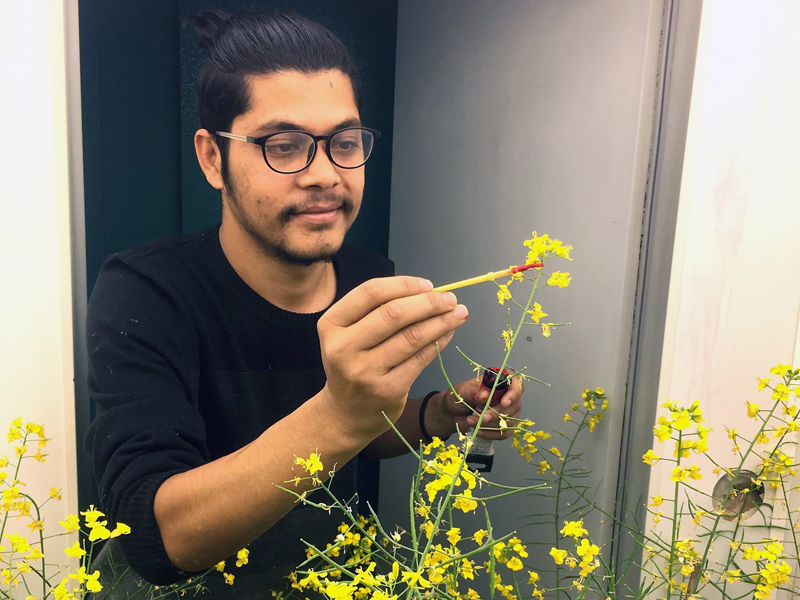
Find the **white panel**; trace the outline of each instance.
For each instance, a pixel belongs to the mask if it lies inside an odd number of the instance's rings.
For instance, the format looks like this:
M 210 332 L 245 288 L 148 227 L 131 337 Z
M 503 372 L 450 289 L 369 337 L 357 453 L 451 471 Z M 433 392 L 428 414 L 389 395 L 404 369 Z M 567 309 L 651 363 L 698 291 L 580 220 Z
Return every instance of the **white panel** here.
M 43 423 L 52 442 L 47 446 L 48 458 L 44 465 L 29 460 L 24 464 L 22 477 L 29 492 L 44 500 L 51 485 L 63 489 L 65 498 L 60 503 L 50 502 L 45 511 L 47 528 L 55 534 L 58 520 L 77 510 L 72 342 L 72 298 L 70 252 L 70 220 L 66 106 L 64 7 L 62 2 L 0 2 L 0 81 L 4 82 L 0 100 L 4 142 L 0 147 L 0 179 L 2 183 L 2 234 L 0 238 L 0 313 L 0 428 L 3 432 L 13 418 Z M 67 538 L 50 539 L 47 553 L 55 562 Z
M 800 4 L 791 0 L 771 3 L 766 11 L 761 3 L 743 1 L 705 2 L 703 13 L 673 262 L 659 397 L 687 404 L 698 398 L 715 433 L 711 438 L 709 454 L 731 467 L 736 461 L 722 425 L 736 427 L 743 436 L 755 429 L 755 421 L 747 418 L 744 403 L 759 400 L 755 377 L 768 375 L 770 366 L 797 360 L 798 318 L 800 314 L 800 260 L 800 180 L 795 176 L 800 159 L 800 44 L 795 25 L 800 21 Z M 650 492 L 672 496 L 668 465 L 654 469 Z M 713 465 L 704 461 L 700 490 L 710 492 L 717 478 L 711 474 Z
M 441 284 L 519 263 L 527 254 L 521 244 L 535 229 L 574 245 L 574 262 L 562 266 L 574 276 L 571 286 L 556 293 L 543 293 L 540 301 L 554 322 L 571 321 L 574 325 L 556 330 L 550 340 L 531 330 L 531 342 L 521 341 L 513 366 L 530 365 L 532 374 L 554 384 L 551 388 L 528 385 L 523 413 L 545 429 L 562 429 L 562 416 L 584 387 L 603 386 L 616 409 L 593 438 L 587 462 L 601 487 L 599 499 L 608 509 L 613 501 L 631 333 L 647 168 L 649 160 L 663 2 L 593 1 L 478 1 L 420 2 L 401 0 L 399 10 L 390 251 L 400 273 L 426 276 Z M 454 342 L 483 364 L 499 363 L 504 348 L 498 337 L 506 322 L 506 310 L 498 305 L 492 283 L 460 290 L 458 298 L 471 309 L 470 321 L 457 332 Z M 407 487 L 412 466 L 408 459 L 382 465 L 381 509 L 386 523 L 408 523 Z M 495 526 L 504 532 L 521 528 L 520 517 L 538 511 L 529 497 L 521 496 L 494 504 Z M 521 484 L 531 471 L 506 443 L 499 447 L 492 475 L 496 481 Z M 418 396 L 444 385 L 437 366 L 425 371 L 412 392 Z M 450 373 L 457 381 L 470 377 L 471 371 L 450 347 L 445 356 Z M 531 563 L 550 559 L 532 554 Z

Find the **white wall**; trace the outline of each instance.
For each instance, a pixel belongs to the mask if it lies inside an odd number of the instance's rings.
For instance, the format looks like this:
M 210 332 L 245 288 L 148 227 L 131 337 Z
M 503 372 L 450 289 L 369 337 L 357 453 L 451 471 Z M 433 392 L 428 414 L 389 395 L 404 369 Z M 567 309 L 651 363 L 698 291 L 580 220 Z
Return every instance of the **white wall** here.
M 742 435 L 754 430 L 755 422 L 745 416 L 744 401 L 759 401 L 755 377 L 768 375 L 771 365 L 800 361 L 797 350 L 800 310 L 800 181 L 797 176 L 800 154 L 800 41 L 795 28 L 800 19 L 800 4 L 792 0 L 765 4 L 744 0 L 704 1 L 671 276 L 659 396 L 687 404 L 698 398 L 714 431 L 709 453 L 729 466 L 736 466 L 723 425 L 737 428 Z M 668 480 L 670 464 L 654 469 L 650 493 L 670 495 L 674 485 Z M 705 475 L 697 487 L 710 493 L 717 480 L 710 463 L 700 463 Z
M 70 198 L 68 157 L 64 6 L 62 2 L 0 0 L 0 112 L 3 116 L 3 142 L 0 146 L 0 168 L 2 219 L 0 242 L 0 315 L 0 432 L 16 417 L 44 424 L 51 441 L 47 447 L 49 456 L 43 465 L 31 460 L 25 461 L 21 478 L 28 486 L 26 491 L 44 499 L 51 485 L 64 490 L 64 500 L 47 508 L 45 523 L 48 531 L 59 532 L 58 520 L 77 510 L 73 370 L 72 276 L 70 250 Z M 49 543 L 48 557 L 64 556 L 59 549 L 67 541 L 61 537 Z M 8 454 L 4 432 L 0 453 Z M 20 522 L 21 533 L 28 529 Z
M 608 509 L 614 498 L 647 173 L 651 144 L 663 5 L 662 1 L 455 1 L 421 2 L 401 0 L 399 9 L 390 250 L 399 272 L 425 276 L 441 284 L 519 263 L 526 255 L 521 243 L 536 229 L 574 245 L 574 262 L 551 267 L 572 272 L 574 280 L 568 289 L 542 294 L 540 301 L 554 322 L 571 321 L 574 325 L 556 330 L 549 340 L 532 331 L 530 343 L 522 339 L 512 366 L 529 365 L 530 373 L 553 384 L 550 388 L 528 385 L 523 413 L 545 429 L 563 429 L 562 416 L 584 387 L 604 386 L 612 404 L 609 419 L 593 437 L 586 466 L 595 470 L 601 501 Z M 492 283 L 457 291 L 471 312 L 470 321 L 457 332 L 454 342 L 483 364 L 500 363 L 503 347 L 498 337 L 506 322 L 505 308 L 498 306 Z M 413 466 L 407 458 L 382 465 L 381 510 L 385 524 L 408 523 L 407 488 Z M 523 517 L 540 509 L 527 495 L 493 503 L 494 527 L 503 532 L 521 529 Z M 506 443 L 498 448 L 492 478 L 502 483 L 522 484 L 531 471 Z M 418 396 L 445 385 L 436 365 L 425 372 L 411 393 Z M 449 372 L 457 381 L 471 377 L 471 371 L 451 347 L 445 352 Z M 546 548 L 532 551 L 530 564 L 552 564 Z M 530 528 L 522 536 L 530 541 L 538 535 Z

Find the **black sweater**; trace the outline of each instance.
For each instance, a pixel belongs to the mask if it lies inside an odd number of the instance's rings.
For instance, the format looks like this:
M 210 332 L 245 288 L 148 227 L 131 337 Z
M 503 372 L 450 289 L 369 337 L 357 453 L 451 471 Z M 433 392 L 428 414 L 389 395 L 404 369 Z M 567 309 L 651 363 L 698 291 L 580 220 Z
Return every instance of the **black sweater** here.
M 111 523 L 122 522 L 132 527 L 132 534 L 119 538 L 126 560 L 145 580 L 164 585 L 188 577 L 168 560 L 152 510 L 157 489 L 169 476 L 192 469 L 243 447 L 322 389 L 325 383 L 316 324 L 322 313 L 298 314 L 282 310 L 264 300 L 238 276 L 221 251 L 218 226 L 194 236 L 173 235 L 109 257 L 102 269 L 89 302 L 87 333 L 90 366 L 89 390 L 98 412 L 86 439 L 103 508 Z M 226 589 L 224 597 L 261 597 L 264 589 L 275 585 L 305 557 L 300 539 L 323 544 L 334 539 L 340 518 L 300 505 L 251 545 L 250 564 L 235 570 L 237 584 Z M 377 255 L 345 244 L 333 259 L 337 280 L 336 300 L 367 279 L 393 275 L 393 263 Z M 355 491 L 355 460 L 340 469 L 332 484 L 340 497 L 349 498 Z

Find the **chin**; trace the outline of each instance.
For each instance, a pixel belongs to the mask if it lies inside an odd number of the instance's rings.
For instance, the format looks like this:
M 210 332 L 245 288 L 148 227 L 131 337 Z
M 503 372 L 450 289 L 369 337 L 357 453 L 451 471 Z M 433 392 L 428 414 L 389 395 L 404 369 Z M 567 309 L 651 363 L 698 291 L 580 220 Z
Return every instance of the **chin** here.
M 288 247 L 284 244 L 280 244 L 275 247 L 277 257 L 288 264 L 304 266 L 310 266 L 317 263 L 326 262 L 330 262 L 332 258 L 341 247 L 343 240 L 336 243 L 332 243 L 319 244 L 312 247 L 302 248 Z

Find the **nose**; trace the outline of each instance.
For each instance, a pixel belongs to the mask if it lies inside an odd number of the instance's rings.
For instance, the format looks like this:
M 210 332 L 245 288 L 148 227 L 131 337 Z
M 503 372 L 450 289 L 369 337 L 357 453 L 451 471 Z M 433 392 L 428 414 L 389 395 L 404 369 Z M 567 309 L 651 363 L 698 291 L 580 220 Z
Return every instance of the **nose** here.
M 322 144 L 327 144 L 327 141 L 320 141 L 313 159 L 307 168 L 301 172 L 300 182 L 303 187 L 317 187 L 321 189 L 328 189 L 338 184 L 341 180 L 340 176 L 337 169 L 330 159 L 325 149 Z

